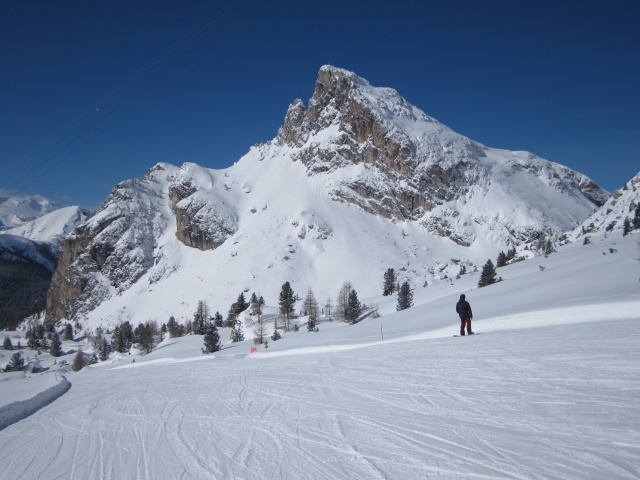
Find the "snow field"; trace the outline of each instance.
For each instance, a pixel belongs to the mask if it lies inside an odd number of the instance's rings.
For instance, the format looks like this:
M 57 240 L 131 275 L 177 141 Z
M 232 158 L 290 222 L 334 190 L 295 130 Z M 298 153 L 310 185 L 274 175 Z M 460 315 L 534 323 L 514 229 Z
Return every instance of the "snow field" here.
M 636 479 L 640 477 L 640 362 L 638 235 L 620 239 L 595 238 L 593 246 L 569 245 L 547 258 L 537 258 L 497 270 L 505 280 L 488 288 L 476 289 L 478 274 L 416 290 L 414 308 L 394 314 L 395 298 L 376 298 L 383 316 L 350 326 L 323 321 L 317 334 L 302 329 L 250 355 L 251 340 L 229 344 L 227 330 L 220 334 L 226 346 L 215 354 L 201 356 L 202 336 L 167 339 L 149 356 L 120 356 L 67 376 L 73 388 L 47 406 L 0 431 L 0 463 L 7 478 L 70 479 L 136 478 L 227 479 L 474 479 Z M 465 292 L 474 310 L 475 337 L 452 338 L 459 325 L 453 308 L 460 292 Z M 0 399 L 7 392 L 0 384 Z

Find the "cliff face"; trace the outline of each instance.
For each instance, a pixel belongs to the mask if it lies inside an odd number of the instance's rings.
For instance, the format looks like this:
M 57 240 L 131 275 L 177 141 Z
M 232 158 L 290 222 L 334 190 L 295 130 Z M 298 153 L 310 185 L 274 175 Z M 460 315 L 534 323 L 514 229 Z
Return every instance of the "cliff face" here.
M 582 216 L 605 202 L 609 195 L 584 175 L 525 152 L 508 152 L 487 148 L 453 131 L 410 104 L 393 89 L 374 87 L 354 73 L 326 65 L 319 72 L 314 93 L 306 109 L 302 101 L 296 100 L 289 108 L 275 143 L 289 148 L 291 159 L 302 161 L 310 175 L 336 171 L 354 165 L 363 167 L 343 180 L 331 193 L 335 199 L 355 204 L 367 212 L 398 220 L 418 220 L 431 233 L 449 238 L 462 245 L 470 245 L 477 237 L 473 225 L 493 223 L 504 213 L 494 206 L 494 212 L 468 212 L 464 207 L 480 197 L 489 196 L 525 197 L 523 203 L 529 201 L 530 190 L 558 190 L 567 195 L 576 195 L 580 198 L 575 206 Z M 547 219 L 551 225 L 558 219 L 545 218 L 546 212 L 536 212 L 541 225 L 512 225 L 510 229 L 515 241 L 525 240 L 529 237 L 571 227 L 570 223 L 543 226 Z

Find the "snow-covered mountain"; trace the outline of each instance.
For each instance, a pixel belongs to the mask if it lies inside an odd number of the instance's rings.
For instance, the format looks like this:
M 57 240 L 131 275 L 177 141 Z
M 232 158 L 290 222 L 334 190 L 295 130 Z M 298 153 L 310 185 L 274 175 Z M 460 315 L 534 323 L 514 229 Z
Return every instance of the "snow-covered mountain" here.
M 254 147 L 229 169 L 212 170 L 193 164 L 157 164 L 144 177 L 119 183 L 97 213 L 66 239 L 47 302 L 47 315 L 51 320 L 67 319 L 84 320 L 93 326 L 154 318 L 164 322 L 173 314 L 177 319 L 191 317 L 198 300 L 207 300 L 212 310 L 225 311 L 241 291 L 256 291 L 268 300 L 276 298 L 283 283 L 289 280 L 300 297 L 311 287 L 321 300 L 336 295 L 343 281 L 350 281 L 365 300 L 379 293 L 384 270 L 395 268 L 416 287 L 452 280 L 464 270 L 470 271 L 500 251 L 543 236 L 553 239 L 583 221 L 608 199 L 608 194 L 584 175 L 526 152 L 512 152 L 485 147 L 453 131 L 411 105 L 392 89 L 374 87 L 353 73 L 327 65 L 319 71 L 315 89 L 307 107 L 298 99 L 288 109 L 284 124 L 273 141 Z
M 625 219 L 633 220 L 637 213 L 636 211 L 640 205 L 640 173 L 638 173 L 620 189 L 615 191 L 603 206 L 596 211 L 572 231 L 568 237 L 571 241 L 575 241 L 586 236 L 619 232 L 623 230 Z
M 21 226 L 35 219 L 61 208 L 61 206 L 43 197 L 36 195 L 10 196 L 0 195 L 0 231 L 10 229 Z
M 74 231 L 76 227 L 85 222 L 92 215 L 89 211 L 83 208 L 76 206 L 70 206 L 68 207 L 61 207 L 51 212 L 25 223 L 21 226 L 10 229 L 2 233 L 23 237 L 32 241 L 50 244 L 55 251 L 59 253 L 63 241 L 65 237 Z
M 11 229 L 3 230 L 0 235 L 0 328 L 14 324 L 26 316 L 41 310 L 45 304 L 47 291 L 61 251 L 63 239 L 79 225 L 88 219 L 90 215 L 88 211 L 79 207 L 61 207 L 41 197 L 13 197 L 5 199 L 0 205 L 0 210 L 6 222 L 20 225 Z

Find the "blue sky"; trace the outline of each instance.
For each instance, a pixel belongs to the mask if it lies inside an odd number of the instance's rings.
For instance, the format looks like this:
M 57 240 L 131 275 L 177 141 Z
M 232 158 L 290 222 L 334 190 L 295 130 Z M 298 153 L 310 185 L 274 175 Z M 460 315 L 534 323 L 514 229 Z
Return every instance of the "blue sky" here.
M 42 195 L 61 203 L 97 207 L 119 181 L 144 175 L 156 162 L 194 162 L 210 168 L 228 168 L 254 145 L 275 138 L 289 104 L 299 97 L 306 103 L 312 95 L 318 69 L 325 63 L 351 70 L 377 86 L 392 87 L 413 104 L 461 134 L 490 147 L 528 151 L 578 170 L 612 192 L 640 171 L 640 64 L 638 60 L 640 3 L 633 1 L 402 1 L 277 1 L 125 0 L 40 1 L 0 1 L 0 191 Z

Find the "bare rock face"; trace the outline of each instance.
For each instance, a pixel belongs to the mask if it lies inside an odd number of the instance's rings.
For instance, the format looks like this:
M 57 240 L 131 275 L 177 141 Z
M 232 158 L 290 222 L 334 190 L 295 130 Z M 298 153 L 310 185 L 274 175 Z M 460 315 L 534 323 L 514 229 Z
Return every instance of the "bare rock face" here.
M 332 67 L 323 67 L 319 72 L 314 93 L 306 110 L 299 99 L 290 106 L 277 138 L 280 143 L 297 149 L 294 158 L 303 162 L 311 174 L 327 172 L 353 164 L 361 164 L 367 166 L 360 175 L 343 183 L 347 190 L 333 191 L 334 199 L 355 203 L 366 211 L 392 218 L 416 220 L 440 201 L 449 199 L 462 192 L 455 185 L 456 181 L 467 182 L 469 160 L 482 153 L 482 147 L 468 140 L 462 149 L 451 142 L 449 149 L 458 150 L 456 157 L 448 160 L 446 170 L 438 160 L 444 160 L 447 146 L 442 144 L 440 134 L 449 130 L 405 101 L 394 89 L 374 88 L 365 80 L 350 72 Z M 393 122 L 399 121 L 409 124 L 431 124 L 433 135 L 424 135 L 418 141 Z
M 176 217 L 176 237 L 185 245 L 202 250 L 212 250 L 218 247 L 237 231 L 236 217 L 232 210 L 219 201 L 216 196 L 209 193 L 213 189 L 213 180 L 200 167 L 189 165 L 175 175 L 169 189 L 169 197 L 172 209 Z M 202 170 L 200 175 L 194 174 L 193 170 Z M 203 178 L 207 181 L 205 185 L 199 185 Z
M 301 100 L 296 100 L 288 109 L 284 123 L 275 141 L 276 145 L 289 148 L 291 157 L 302 162 L 310 175 L 329 173 L 350 168 L 350 173 L 342 176 L 339 187 L 329 193 L 334 200 L 353 204 L 365 211 L 392 219 L 417 221 L 432 234 L 449 238 L 460 245 L 469 246 L 476 238 L 474 225 L 485 225 L 487 230 L 498 226 L 502 213 L 477 212 L 475 219 L 462 215 L 459 207 L 490 192 L 498 198 L 527 194 L 528 185 L 522 192 L 514 192 L 510 178 L 526 178 L 532 188 L 565 190 L 569 195 L 579 194 L 594 208 L 606 201 L 608 194 L 586 177 L 565 167 L 546 161 L 526 152 L 509 152 L 490 149 L 456 133 L 411 105 L 393 89 L 373 87 L 367 81 L 348 71 L 326 65 L 319 72 L 313 95 L 306 108 Z M 512 233 L 514 240 L 547 233 L 541 222 L 539 228 L 528 225 L 516 226 Z M 545 212 L 538 212 L 541 219 Z

